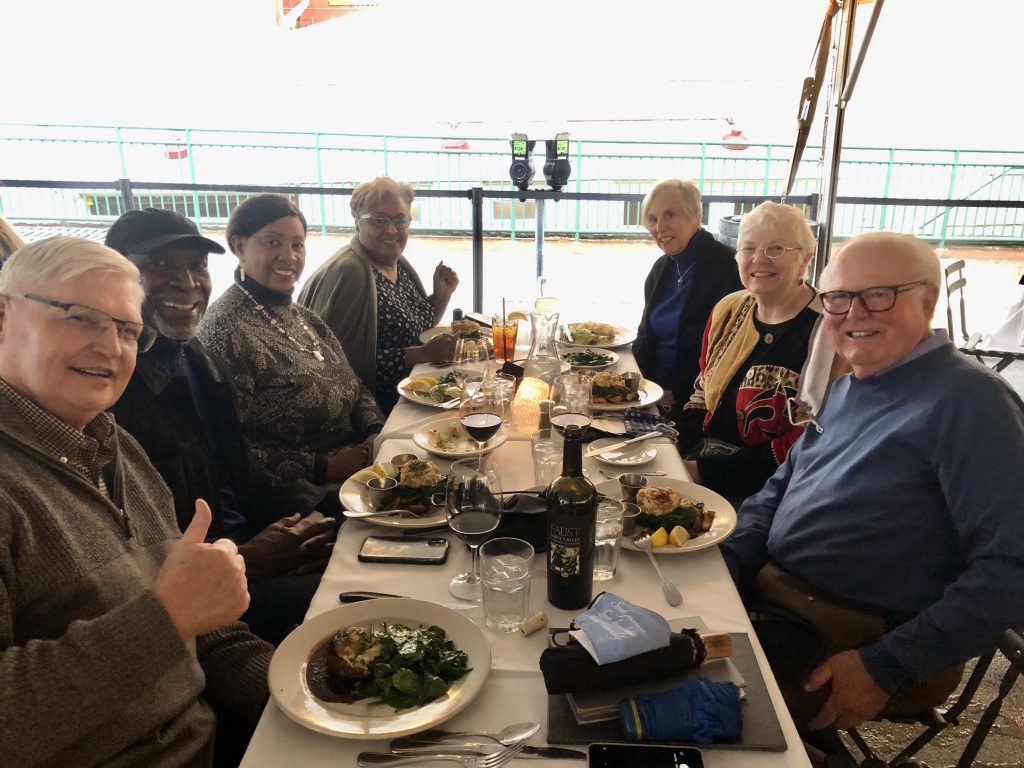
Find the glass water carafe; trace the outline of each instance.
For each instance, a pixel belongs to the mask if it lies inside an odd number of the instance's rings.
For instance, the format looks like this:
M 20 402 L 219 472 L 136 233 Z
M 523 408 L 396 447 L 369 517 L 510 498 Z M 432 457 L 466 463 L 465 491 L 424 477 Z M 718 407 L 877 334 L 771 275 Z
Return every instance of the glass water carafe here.
M 525 375 L 541 379 L 550 384 L 554 383 L 554 378 L 560 374 L 561 369 L 556 336 L 559 320 L 559 313 L 555 311 L 534 311 L 529 313 L 532 335 L 530 348 L 527 361 L 524 365 Z

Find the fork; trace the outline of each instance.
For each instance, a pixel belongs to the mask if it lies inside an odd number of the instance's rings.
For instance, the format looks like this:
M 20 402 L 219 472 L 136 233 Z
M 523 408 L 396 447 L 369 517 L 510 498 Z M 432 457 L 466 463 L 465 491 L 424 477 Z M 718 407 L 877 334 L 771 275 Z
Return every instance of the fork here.
M 661 580 L 663 592 L 669 604 L 676 607 L 682 603 L 682 597 L 677 587 L 664 574 L 652 550 L 651 535 L 649 532 L 644 534 L 637 534 L 632 540 L 635 546 L 646 553 L 658 574 Z
M 358 755 L 357 764 L 364 768 L 371 766 L 393 766 L 429 763 L 440 761 L 454 762 L 462 765 L 466 768 L 499 768 L 518 756 L 524 746 L 519 743 L 485 755 L 468 755 L 439 751 L 435 753 L 412 756 L 398 755 L 387 753 L 363 752 Z

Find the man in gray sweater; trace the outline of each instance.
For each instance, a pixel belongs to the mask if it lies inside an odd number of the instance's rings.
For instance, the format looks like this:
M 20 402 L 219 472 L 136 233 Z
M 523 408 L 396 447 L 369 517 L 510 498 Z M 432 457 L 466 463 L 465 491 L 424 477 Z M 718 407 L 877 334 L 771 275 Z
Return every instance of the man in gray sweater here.
M 0 766 L 205 766 L 214 763 L 215 710 L 255 723 L 267 697 L 266 671 L 272 649 L 236 621 L 248 604 L 244 564 L 233 542 L 204 542 L 211 515 L 205 503 L 197 502 L 195 518 L 183 535 L 178 532 L 169 491 L 136 442 L 103 412 L 119 398 L 135 367 L 136 354 L 151 345 L 156 334 L 142 325 L 140 277 L 135 266 L 107 247 L 76 238 L 52 238 L 20 249 L 0 271 L 0 742 Z

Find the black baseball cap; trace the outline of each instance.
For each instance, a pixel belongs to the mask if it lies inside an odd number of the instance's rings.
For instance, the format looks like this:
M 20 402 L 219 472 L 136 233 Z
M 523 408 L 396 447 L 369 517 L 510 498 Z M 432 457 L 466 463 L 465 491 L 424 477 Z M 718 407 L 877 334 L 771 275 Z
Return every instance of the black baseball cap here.
M 127 210 L 111 227 L 105 236 L 105 244 L 133 261 L 171 243 L 195 246 L 209 253 L 223 254 L 226 250 L 216 242 L 201 235 L 197 226 L 188 218 L 172 210 L 153 208 Z

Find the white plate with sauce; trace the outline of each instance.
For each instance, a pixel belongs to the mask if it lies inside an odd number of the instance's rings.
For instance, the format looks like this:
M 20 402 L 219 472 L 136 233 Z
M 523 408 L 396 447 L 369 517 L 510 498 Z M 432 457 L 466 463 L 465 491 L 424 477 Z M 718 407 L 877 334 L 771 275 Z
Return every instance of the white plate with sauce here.
M 447 720 L 470 704 L 482 689 L 492 664 L 490 648 L 484 633 L 473 621 L 453 610 L 434 603 L 404 598 L 380 598 L 341 606 L 317 615 L 292 631 L 276 649 L 269 666 L 268 680 L 271 697 L 287 716 L 306 728 L 336 737 L 358 740 L 381 740 L 419 732 Z M 307 673 L 316 651 L 338 631 L 349 626 L 379 626 L 383 623 L 402 624 L 412 627 L 436 625 L 442 628 L 455 647 L 467 654 L 469 671 L 451 684 L 446 694 L 421 706 L 399 710 L 369 699 L 348 703 L 331 702 L 318 698 L 310 684 Z

